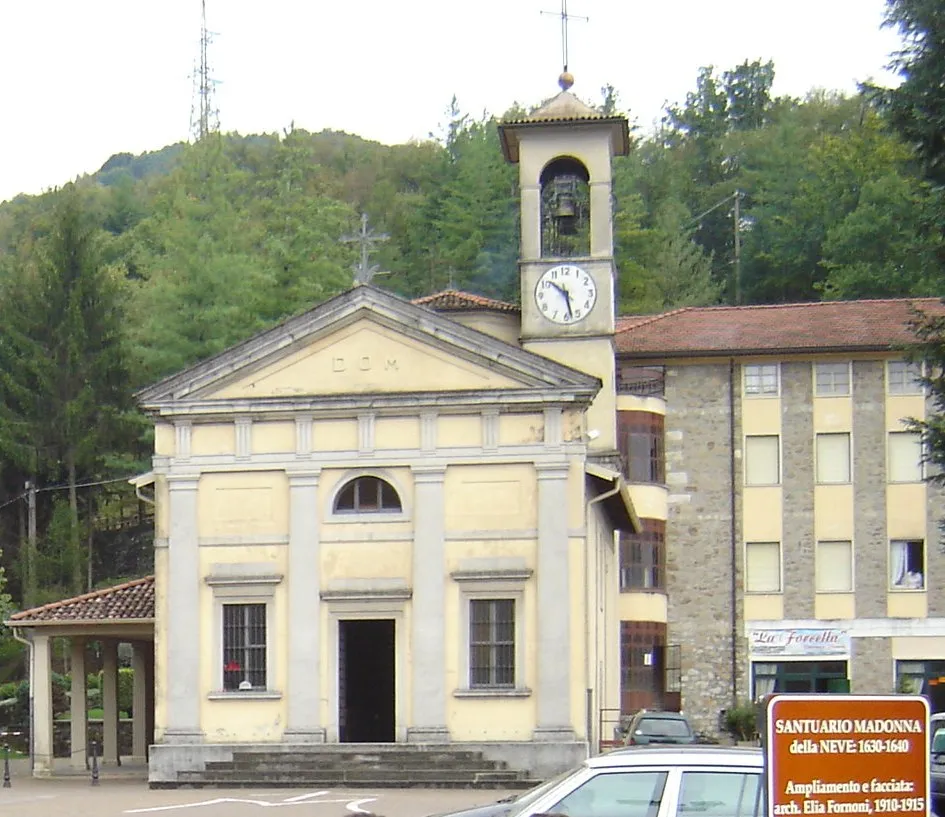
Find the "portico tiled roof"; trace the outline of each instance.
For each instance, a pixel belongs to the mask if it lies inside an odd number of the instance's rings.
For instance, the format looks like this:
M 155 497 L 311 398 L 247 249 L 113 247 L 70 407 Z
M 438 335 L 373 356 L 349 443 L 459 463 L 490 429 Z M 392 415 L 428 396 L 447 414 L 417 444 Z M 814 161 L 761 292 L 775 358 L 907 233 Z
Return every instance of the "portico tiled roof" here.
M 108 622 L 145 621 L 154 619 L 154 576 L 149 576 L 78 596 L 22 611 L 11 616 L 9 624 L 16 626 L 81 622 Z
M 450 289 L 412 300 L 414 304 L 428 307 L 437 311 L 459 311 L 476 310 L 510 312 L 519 313 L 521 308 L 517 305 L 475 294 Z
M 915 342 L 909 324 L 914 308 L 936 315 L 945 314 L 945 304 L 938 298 L 838 301 L 733 307 L 682 308 L 651 316 L 630 316 L 618 319 L 616 341 L 617 353 L 635 357 L 674 357 L 708 355 L 822 352 L 884 351 L 897 349 Z

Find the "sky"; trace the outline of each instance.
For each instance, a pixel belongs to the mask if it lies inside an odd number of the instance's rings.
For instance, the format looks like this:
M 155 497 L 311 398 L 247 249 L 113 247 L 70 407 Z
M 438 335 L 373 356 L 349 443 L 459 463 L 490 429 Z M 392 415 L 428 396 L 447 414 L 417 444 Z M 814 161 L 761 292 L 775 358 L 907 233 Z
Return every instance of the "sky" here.
M 562 63 L 560 0 L 207 0 L 207 26 L 212 35 L 208 56 L 221 130 L 243 133 L 280 132 L 292 125 L 312 131 L 334 129 L 390 144 L 440 134 L 453 95 L 463 113 L 501 115 L 516 102 L 529 107 L 555 94 Z M 0 0 L 0 202 L 21 193 L 35 194 L 97 170 L 113 153 L 150 151 L 189 138 L 200 37 L 201 0 Z M 702 65 L 725 71 L 747 60 L 774 60 L 776 95 L 802 96 L 813 88 L 852 92 L 860 80 L 896 83 L 885 67 L 900 41 L 895 31 L 881 28 L 886 0 L 569 0 L 568 13 L 586 17 L 569 25 L 569 68 L 576 80 L 573 92 L 593 105 L 601 102 L 600 88 L 609 83 L 618 90 L 620 106 L 646 134 L 668 103 L 683 102 Z

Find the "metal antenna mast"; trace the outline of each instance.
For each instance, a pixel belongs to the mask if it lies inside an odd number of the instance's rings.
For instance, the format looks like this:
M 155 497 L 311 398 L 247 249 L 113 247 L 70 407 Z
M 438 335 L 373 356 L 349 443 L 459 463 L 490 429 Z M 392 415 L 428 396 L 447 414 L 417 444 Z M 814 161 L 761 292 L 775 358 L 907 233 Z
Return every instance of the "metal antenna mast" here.
M 216 81 L 211 78 L 208 57 L 208 47 L 213 38 L 207 28 L 206 19 L 206 0 L 201 0 L 201 26 L 199 67 L 194 71 L 194 94 L 195 98 L 192 107 L 190 128 L 195 142 L 203 139 L 210 133 L 219 129 L 219 111 L 213 107 L 213 93 Z
M 353 268 L 355 273 L 354 280 L 354 285 L 369 284 L 376 275 L 383 275 L 389 273 L 380 271 L 378 266 L 369 264 L 369 255 L 374 244 L 389 240 L 389 235 L 375 233 L 371 231 L 368 225 L 368 215 L 362 212 L 359 232 L 355 235 L 341 237 L 341 241 L 345 243 L 357 243 L 360 248 L 360 260 Z
M 541 15 L 560 16 L 561 24 L 561 35 L 563 71 L 567 74 L 569 61 L 568 50 L 568 24 L 571 19 L 576 20 L 589 21 L 589 17 L 569 14 L 567 8 L 567 0 L 561 0 L 561 12 L 556 12 L 542 11 Z

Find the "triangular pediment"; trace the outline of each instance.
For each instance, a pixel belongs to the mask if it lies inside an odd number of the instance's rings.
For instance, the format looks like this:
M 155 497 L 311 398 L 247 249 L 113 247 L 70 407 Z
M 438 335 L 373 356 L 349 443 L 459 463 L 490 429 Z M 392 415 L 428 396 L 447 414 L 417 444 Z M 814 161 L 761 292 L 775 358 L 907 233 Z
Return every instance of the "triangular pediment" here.
M 405 399 L 411 395 L 468 395 L 509 392 L 527 400 L 530 391 L 536 400 L 589 401 L 601 386 L 596 378 L 460 324 L 429 309 L 370 286 L 360 286 L 247 341 L 139 392 L 141 406 L 164 413 L 222 403 L 246 405 L 254 400 L 272 407 L 280 401 L 335 402 L 360 395 Z

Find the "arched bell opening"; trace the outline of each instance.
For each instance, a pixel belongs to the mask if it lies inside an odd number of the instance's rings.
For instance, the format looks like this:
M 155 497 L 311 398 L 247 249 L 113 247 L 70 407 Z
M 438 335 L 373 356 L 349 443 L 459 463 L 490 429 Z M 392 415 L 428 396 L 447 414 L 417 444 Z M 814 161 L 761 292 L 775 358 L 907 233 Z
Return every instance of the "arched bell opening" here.
M 577 257 L 590 255 L 590 216 L 589 173 L 584 164 L 572 157 L 558 157 L 546 166 L 540 177 L 541 197 L 541 253 L 543 257 Z

